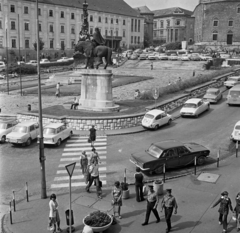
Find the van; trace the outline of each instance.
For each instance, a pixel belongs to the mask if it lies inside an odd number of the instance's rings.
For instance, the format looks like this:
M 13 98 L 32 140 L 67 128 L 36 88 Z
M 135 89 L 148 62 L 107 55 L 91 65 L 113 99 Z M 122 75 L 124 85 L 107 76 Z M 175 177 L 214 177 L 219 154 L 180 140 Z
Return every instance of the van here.
M 238 84 L 240 84 L 240 76 L 230 76 L 232 77 L 228 77 L 227 81 L 224 82 L 224 86 L 226 86 L 226 88 L 230 88 Z
M 232 105 L 240 105 L 240 84 L 233 86 L 229 91 L 227 97 L 227 103 L 229 106 Z
M 235 125 L 232 133 L 230 137 L 230 138 L 233 142 L 240 141 L 240 121 L 238 121 Z

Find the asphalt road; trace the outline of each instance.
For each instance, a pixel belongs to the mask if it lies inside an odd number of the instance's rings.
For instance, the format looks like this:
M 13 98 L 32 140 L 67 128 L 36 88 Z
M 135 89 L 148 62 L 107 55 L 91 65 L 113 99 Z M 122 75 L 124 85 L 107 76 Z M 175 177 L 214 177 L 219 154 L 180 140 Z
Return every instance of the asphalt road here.
M 177 119 L 169 126 L 162 127 L 157 131 L 146 131 L 141 133 L 135 134 L 108 137 L 107 154 L 107 184 L 110 185 L 116 180 L 122 181 L 124 169 L 127 168 L 127 181 L 132 180 L 135 167 L 129 160 L 129 155 L 136 152 L 143 151 L 153 142 L 169 139 L 176 139 L 185 142 L 196 142 L 205 146 L 211 150 L 211 157 L 216 158 L 218 149 L 220 148 L 221 156 L 229 155 L 229 151 L 233 150 L 234 144 L 228 139 L 235 123 L 239 120 L 240 112 L 240 107 L 228 107 L 224 98 L 221 102 L 215 105 L 211 105 L 211 109 L 207 112 L 199 116 L 199 119 L 191 118 L 181 118 Z M 29 193 L 40 193 L 41 189 L 41 182 L 40 167 L 38 155 L 38 145 L 35 141 L 30 147 L 15 147 L 9 144 L 0 145 L 1 150 L 0 159 L 1 163 L 0 175 L 1 173 L 0 186 L 1 193 L 0 196 L 1 204 L 10 202 L 12 195 L 12 190 L 16 190 L 16 199 L 20 199 L 24 197 L 25 193 L 25 182 L 27 181 L 29 185 Z M 46 174 L 47 188 L 49 188 L 55 176 L 64 146 L 64 143 L 58 148 L 52 146 L 45 147 L 46 163 Z

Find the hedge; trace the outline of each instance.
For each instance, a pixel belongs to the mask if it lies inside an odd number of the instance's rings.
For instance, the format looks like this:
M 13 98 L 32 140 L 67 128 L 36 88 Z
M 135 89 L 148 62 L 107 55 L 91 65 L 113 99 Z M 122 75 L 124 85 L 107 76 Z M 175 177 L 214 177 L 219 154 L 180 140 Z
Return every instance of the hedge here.
M 67 60 L 69 61 L 59 62 L 53 62 L 41 64 L 40 65 L 41 68 L 48 68 L 54 66 L 66 66 L 70 65 L 74 63 L 74 60 Z
M 21 74 L 37 74 L 37 67 L 33 65 L 21 64 Z M 18 73 L 19 75 L 20 71 L 20 65 L 12 65 L 11 67 L 10 65 L 8 72 L 11 73 Z

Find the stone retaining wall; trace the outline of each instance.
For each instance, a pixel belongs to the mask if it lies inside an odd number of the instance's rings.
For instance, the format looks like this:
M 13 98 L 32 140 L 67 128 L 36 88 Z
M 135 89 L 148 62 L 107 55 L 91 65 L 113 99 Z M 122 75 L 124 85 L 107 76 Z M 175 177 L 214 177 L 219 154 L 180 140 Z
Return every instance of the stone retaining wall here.
M 141 112 L 143 113 L 120 116 L 98 117 L 73 117 L 65 116 L 59 117 L 48 115 L 43 115 L 43 125 L 47 124 L 51 122 L 61 122 L 66 123 L 67 127 L 70 127 L 76 130 L 89 130 L 93 124 L 99 130 L 108 130 L 129 128 L 141 125 L 141 121 L 143 116 L 144 116 L 145 112 Z M 157 105 L 152 105 L 147 107 L 145 111 L 156 108 L 170 112 L 179 107 L 183 105 L 184 102 L 190 98 L 195 97 L 199 97 L 203 95 L 209 87 L 218 87 L 222 86 L 227 77 L 239 74 L 240 68 L 234 72 L 229 73 L 215 78 L 211 82 L 205 83 L 196 87 L 185 90 L 186 94 L 182 94 L 175 97 L 171 99 L 157 103 Z M 22 121 L 29 120 L 38 121 L 38 114 L 32 113 L 26 112 L 28 113 L 21 113 L 17 114 L 17 117 L 20 122 Z

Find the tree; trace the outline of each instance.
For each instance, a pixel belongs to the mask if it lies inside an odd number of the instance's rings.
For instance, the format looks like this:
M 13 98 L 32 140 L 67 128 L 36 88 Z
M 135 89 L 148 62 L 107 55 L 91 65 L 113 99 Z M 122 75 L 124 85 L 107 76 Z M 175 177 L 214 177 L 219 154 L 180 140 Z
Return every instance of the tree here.
M 145 48 L 150 46 L 151 44 L 149 36 L 147 32 L 145 32 L 144 35 L 144 43 L 143 41 L 144 45 Z
M 44 46 L 44 42 L 40 39 L 39 40 L 39 49 L 40 51 L 43 50 Z M 33 45 L 36 52 L 37 50 L 37 42 L 33 43 Z

